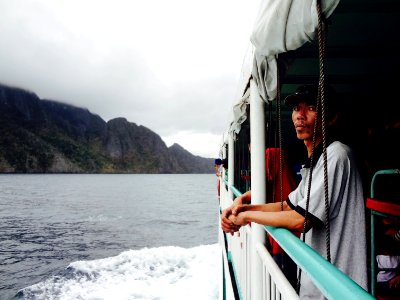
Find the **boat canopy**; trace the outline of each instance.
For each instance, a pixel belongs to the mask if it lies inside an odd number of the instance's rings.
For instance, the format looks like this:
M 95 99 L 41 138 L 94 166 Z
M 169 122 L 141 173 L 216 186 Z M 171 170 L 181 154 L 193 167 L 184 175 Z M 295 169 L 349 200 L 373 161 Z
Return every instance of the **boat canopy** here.
M 251 77 L 255 80 L 260 96 L 265 102 L 275 100 L 277 95 L 278 74 L 277 70 L 278 66 L 277 55 L 293 50 L 297 49 L 307 42 L 313 41 L 315 37 L 318 25 L 318 20 L 316 8 L 316 0 L 304 0 L 300 1 L 296 0 L 287 1 L 273 0 L 264 0 L 261 4 L 261 8 L 253 29 L 250 39 L 251 43 L 248 49 L 243 66 L 240 83 L 240 90 L 233 108 L 233 120 L 230 126 L 229 133 L 235 136 L 240 132 L 242 123 L 247 119 L 247 113 L 246 109 L 249 104 L 249 81 Z M 332 13 L 339 3 L 339 0 L 326 0 L 322 2 L 322 9 L 325 16 L 329 17 Z
M 316 7 L 316 0 L 293 0 L 289 1 L 273 0 L 264 0 L 261 5 L 261 8 L 258 16 L 250 39 L 255 48 L 253 68 L 252 75 L 257 84 L 260 96 L 265 101 L 271 101 L 277 98 L 277 59 L 276 55 L 299 48 L 305 43 L 314 40 L 318 25 L 318 19 Z M 321 4 L 322 12 L 327 19 L 330 16 L 339 3 L 339 0 L 323 0 Z

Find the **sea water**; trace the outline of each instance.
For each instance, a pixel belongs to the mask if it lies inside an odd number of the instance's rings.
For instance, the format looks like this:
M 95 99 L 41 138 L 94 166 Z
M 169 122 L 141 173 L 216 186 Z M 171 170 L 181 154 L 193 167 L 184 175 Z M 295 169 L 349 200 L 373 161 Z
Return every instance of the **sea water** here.
M 55 175 L 0 175 L 0 299 L 217 299 L 220 276 L 220 251 L 217 243 L 218 213 L 218 200 L 216 196 L 216 178 L 214 174 L 176 175 L 88 175 L 59 174 Z

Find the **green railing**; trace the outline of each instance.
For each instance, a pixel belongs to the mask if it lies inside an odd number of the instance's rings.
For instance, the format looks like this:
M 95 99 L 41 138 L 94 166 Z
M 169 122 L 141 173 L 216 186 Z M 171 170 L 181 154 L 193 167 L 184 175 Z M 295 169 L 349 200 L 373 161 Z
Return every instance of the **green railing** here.
M 231 189 L 233 193 L 236 197 L 243 195 L 242 194 L 238 189 L 232 186 Z
M 376 299 L 366 291 L 345 274 L 329 262 L 313 249 L 291 233 L 289 230 L 282 228 L 278 228 L 270 226 L 265 226 L 266 231 L 275 239 L 282 248 L 293 260 L 311 279 L 314 283 L 328 299 L 333 299 L 337 300 L 350 299 L 364 300 L 369 299 Z M 232 186 L 230 188 L 236 197 L 243 195 L 238 189 Z
M 373 210 L 371 208 L 370 215 L 370 222 L 371 220 L 370 229 L 371 227 L 370 233 L 371 237 L 370 242 L 371 252 L 370 250 L 371 270 L 371 278 L 376 278 L 376 263 L 375 234 L 376 236 L 375 229 L 375 218 L 376 216 L 393 218 L 393 216 Z M 383 170 L 380 170 L 375 173 L 371 181 L 370 194 L 371 198 L 374 199 L 376 195 L 375 194 L 375 186 L 377 178 L 378 177 L 383 175 L 387 175 L 391 176 L 396 175 L 400 175 L 400 169 L 387 169 Z M 375 280 L 371 280 L 371 291 L 372 295 L 376 296 L 376 284 Z
M 289 231 L 283 228 L 277 228 L 269 226 L 265 226 L 267 231 L 279 244 L 284 250 L 303 271 L 312 279 L 314 283 L 328 299 L 359 299 L 375 299 L 361 287 L 340 270 L 330 263 L 312 248 L 303 242 Z
M 370 190 L 371 198 L 375 198 L 375 186 L 376 178 L 383 175 L 399 175 L 400 173 L 400 169 L 388 169 L 384 170 L 380 170 L 375 173 L 371 181 L 371 185 Z

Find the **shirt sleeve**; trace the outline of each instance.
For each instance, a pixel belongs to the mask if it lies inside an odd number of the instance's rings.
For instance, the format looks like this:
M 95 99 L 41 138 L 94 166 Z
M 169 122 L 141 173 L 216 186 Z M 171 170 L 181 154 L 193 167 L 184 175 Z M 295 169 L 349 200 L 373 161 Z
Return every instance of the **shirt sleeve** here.
M 319 218 L 314 215 L 309 211 L 307 214 L 307 219 L 311 221 L 313 227 L 322 227 L 324 223 Z M 296 205 L 290 201 L 290 197 L 287 201 L 288 206 L 293 210 L 294 210 L 304 217 L 306 217 L 306 209 L 297 204 Z M 300 200 L 300 204 L 302 202 L 302 198 L 303 198 L 301 194 L 300 189 L 293 191 L 290 196 L 298 203 L 299 201 L 297 200 Z
M 340 152 L 339 149 L 328 149 L 327 156 L 328 166 L 328 196 L 330 208 L 329 217 L 334 218 L 342 200 L 341 192 L 345 187 L 347 183 L 347 178 L 348 158 L 345 152 Z M 308 207 L 308 218 L 313 224 L 313 226 L 320 226 L 324 224 L 326 220 L 325 203 L 324 169 L 323 164 L 323 156 L 321 156 L 318 161 L 313 170 L 313 175 Z M 307 196 L 309 176 L 309 169 L 302 169 L 301 171 L 302 179 L 297 189 L 292 192 L 289 197 L 297 212 L 304 216 L 307 204 Z

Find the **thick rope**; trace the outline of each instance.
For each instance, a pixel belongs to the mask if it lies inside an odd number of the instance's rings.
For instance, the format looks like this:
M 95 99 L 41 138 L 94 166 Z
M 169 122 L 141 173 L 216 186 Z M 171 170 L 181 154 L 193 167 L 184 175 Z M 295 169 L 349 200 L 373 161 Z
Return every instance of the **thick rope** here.
M 327 260 L 331 263 L 330 246 L 330 224 L 329 213 L 330 207 L 329 200 L 328 177 L 327 167 L 326 134 L 325 104 L 325 70 L 326 48 L 326 41 L 327 37 L 326 32 L 325 23 L 323 19 L 321 5 L 320 1 L 317 1 L 318 27 L 319 60 L 320 64 L 320 69 L 319 90 L 321 105 L 321 111 L 322 133 L 323 151 L 324 173 L 324 180 L 325 202 L 325 216 L 326 220 L 325 224 L 326 236 L 326 250 Z
M 282 149 L 282 130 L 281 125 L 282 121 L 281 116 L 281 96 L 280 75 L 279 66 L 278 64 L 277 73 L 277 103 L 278 125 L 278 130 L 279 152 L 279 178 L 280 186 L 279 184 L 280 190 L 280 195 L 281 211 L 283 211 L 283 170 Z
M 308 179 L 307 191 L 306 202 L 306 206 L 305 210 L 303 228 L 302 237 L 302 241 L 305 242 L 307 227 L 308 216 L 310 197 L 311 187 L 312 177 L 314 162 L 314 158 L 316 139 L 316 134 L 318 126 L 318 114 L 320 103 L 319 99 L 318 99 L 316 108 L 317 114 L 313 132 L 312 145 L 313 143 L 310 159 L 310 169 Z M 302 270 L 300 268 L 299 271 L 297 286 L 297 294 L 300 291 Z
M 319 83 L 317 105 L 316 109 L 317 113 L 313 136 L 313 144 L 312 153 L 310 159 L 310 170 L 307 191 L 306 207 L 305 211 L 303 229 L 303 243 L 305 239 L 307 227 L 307 221 L 309 205 L 313 168 L 313 164 L 316 137 L 316 133 L 318 126 L 319 115 L 321 112 L 321 118 L 323 153 L 324 175 L 325 208 L 325 214 L 326 220 L 325 224 L 326 238 L 326 248 L 327 260 L 331 263 L 330 246 L 330 227 L 329 212 L 330 208 L 329 201 L 328 176 L 327 172 L 326 131 L 325 108 L 325 75 L 326 41 L 327 37 L 326 32 L 326 25 L 322 15 L 321 0 L 317 0 L 318 29 L 319 60 L 320 63 L 319 73 Z M 297 291 L 299 294 L 301 283 L 301 276 L 302 272 L 300 268 L 298 276 Z

